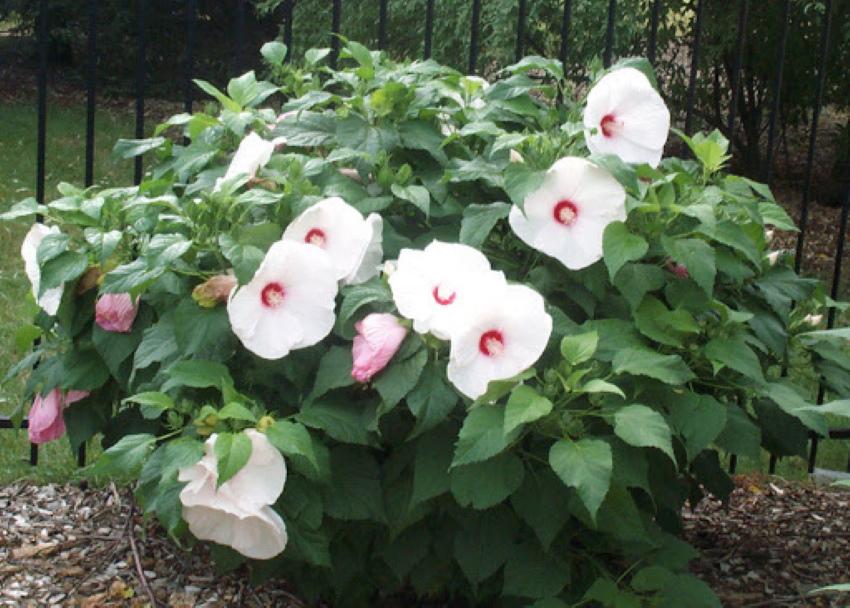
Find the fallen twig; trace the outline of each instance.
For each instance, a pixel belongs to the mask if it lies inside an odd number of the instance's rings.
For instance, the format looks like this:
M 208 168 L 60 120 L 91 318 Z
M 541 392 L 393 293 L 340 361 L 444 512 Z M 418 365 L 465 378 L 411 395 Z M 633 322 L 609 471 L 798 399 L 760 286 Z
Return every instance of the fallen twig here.
M 136 512 L 134 502 L 131 494 L 128 533 L 128 537 L 134 561 L 135 568 L 139 581 L 150 601 L 152 608 L 156 608 L 160 605 L 148 581 L 143 569 L 140 555 L 137 546 L 134 533 L 134 527 L 132 523 Z

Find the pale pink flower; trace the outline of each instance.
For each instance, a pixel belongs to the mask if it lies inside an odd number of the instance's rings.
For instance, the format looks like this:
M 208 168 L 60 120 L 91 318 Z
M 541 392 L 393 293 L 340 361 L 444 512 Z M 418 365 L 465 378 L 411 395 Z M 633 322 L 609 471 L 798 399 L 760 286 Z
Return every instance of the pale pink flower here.
M 193 289 L 192 296 L 195 301 L 202 307 L 207 308 L 212 308 L 221 303 L 226 303 L 232 291 L 237 285 L 237 281 L 232 272 L 217 275 L 198 285 Z
M 288 539 L 284 522 L 272 506 L 283 491 L 287 473 L 284 459 L 264 434 L 254 429 L 246 429 L 245 433 L 251 441 L 252 451 L 247 463 L 230 480 L 218 485 L 218 463 L 215 453 L 216 433 L 205 442 L 205 455 L 194 465 L 179 469 L 178 481 L 188 482 L 181 492 L 182 515 L 190 530 L 197 538 L 225 545 L 252 559 L 270 559 L 284 550 Z
M 97 301 L 95 309 L 95 321 L 104 330 L 109 332 L 128 333 L 132 331 L 132 327 L 138 311 L 138 298 L 134 301 L 128 293 L 103 294 Z
M 573 270 L 585 268 L 603 257 L 603 235 L 608 223 L 626 220 L 625 190 L 609 172 L 582 158 L 574 157 L 564 157 L 555 162 L 547 172 L 541 186 L 525 198 L 523 211 L 514 205 L 509 215 L 509 223 L 515 234 L 529 246 L 557 259 L 566 267 Z
M 637 69 L 627 67 L 611 71 L 600 79 L 589 92 L 583 118 L 586 129 L 585 136 L 586 145 L 592 154 L 614 154 L 625 162 L 639 164 L 646 163 L 653 167 L 659 165 L 670 128 L 670 113 L 663 100 L 645 75 Z
M 354 339 L 352 352 L 353 360 L 352 377 L 357 381 L 363 383 L 367 382 L 385 367 L 398 350 L 408 331 L 393 314 L 374 313 L 369 315 L 354 325 L 358 333 Z
M 88 396 L 90 392 L 73 390 L 63 394 L 59 389 L 54 389 L 45 396 L 36 395 L 28 415 L 28 436 L 31 443 L 38 444 L 45 443 L 60 438 L 66 431 L 63 413 L 63 408 Z

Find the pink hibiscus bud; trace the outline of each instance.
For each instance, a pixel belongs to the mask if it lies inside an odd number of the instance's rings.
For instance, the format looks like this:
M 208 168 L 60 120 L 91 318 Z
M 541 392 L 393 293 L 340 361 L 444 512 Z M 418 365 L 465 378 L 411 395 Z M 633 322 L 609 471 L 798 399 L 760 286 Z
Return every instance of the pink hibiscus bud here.
M 104 331 L 123 333 L 128 333 L 132 330 L 132 326 L 138 311 L 138 299 L 134 302 L 129 293 L 118 293 L 114 294 L 104 294 L 98 299 L 95 309 L 95 321 Z
M 398 350 L 407 333 L 407 328 L 402 325 L 394 315 L 383 313 L 372 313 L 354 325 L 358 333 L 354 339 L 352 352 L 353 360 L 352 377 L 357 381 L 363 383 L 367 382 L 385 367 Z
M 34 400 L 28 415 L 28 436 L 31 443 L 38 444 L 45 443 L 60 438 L 66 431 L 63 413 L 64 407 L 88 397 L 89 392 L 72 390 L 64 394 L 58 389 L 53 389 L 47 396 L 37 395 Z
M 690 277 L 687 267 L 683 264 L 676 263 L 672 260 L 668 260 L 667 265 L 667 269 L 675 275 L 680 278 L 685 279 Z
M 206 308 L 213 308 L 220 303 L 226 303 L 232 291 L 237 286 L 237 281 L 234 275 L 228 272 L 227 274 L 217 275 L 198 285 L 193 289 L 192 296 L 199 306 Z

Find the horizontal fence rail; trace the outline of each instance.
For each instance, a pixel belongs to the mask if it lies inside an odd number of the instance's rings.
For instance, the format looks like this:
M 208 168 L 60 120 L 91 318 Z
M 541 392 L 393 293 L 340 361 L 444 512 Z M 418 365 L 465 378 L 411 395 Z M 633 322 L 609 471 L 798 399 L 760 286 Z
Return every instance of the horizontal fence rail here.
M 809 126 L 795 262 L 796 270 L 801 270 L 812 195 L 813 170 L 818 142 L 818 132 L 826 89 L 833 0 L 826 0 L 820 31 L 817 70 L 812 79 L 815 95 Z M 48 28 L 51 0 L 39 0 L 39 10 L 36 26 L 37 56 L 37 137 L 35 189 L 37 202 L 45 203 L 47 125 Z M 87 0 L 85 165 L 84 182 L 87 187 L 94 183 L 95 112 L 97 105 L 97 56 L 104 50 L 98 46 L 97 24 L 99 0 Z M 783 82 L 791 21 L 791 0 L 783 0 L 779 37 L 775 42 L 775 70 L 770 90 L 772 96 L 768 116 L 766 157 L 762 166 L 762 179 L 771 184 Z M 733 0 L 723 4 L 725 11 L 735 11 L 737 22 L 731 72 L 729 76 L 731 100 L 726 119 L 726 130 L 731 140 L 738 125 L 746 38 L 752 33 L 749 28 L 750 0 Z M 145 138 L 148 0 L 135 0 L 135 138 Z M 706 4 L 720 0 L 694 0 L 686 97 L 683 110 L 685 131 L 691 132 L 695 119 L 694 105 L 701 74 L 699 70 Z M 198 0 L 180 0 L 185 10 L 185 50 L 183 56 L 183 104 L 186 112 L 192 112 L 197 43 Z M 843 194 L 830 291 L 833 300 L 839 297 L 850 200 L 850 178 L 848 174 L 848 183 Z M 482 0 L 470 0 L 469 46 L 467 72 L 474 75 L 480 67 Z M 666 0 L 653 0 L 648 6 L 645 54 L 653 66 L 659 63 L 658 35 Z M 236 74 L 245 67 L 246 24 L 247 0 L 236 0 L 236 14 L 233 36 L 233 69 Z M 610 66 L 615 59 L 618 0 L 608 0 L 600 52 L 604 66 Z M 534 11 L 535 0 L 516 0 L 515 59 L 521 59 L 528 47 L 528 18 Z M 345 8 L 343 0 L 332 0 L 328 33 L 331 67 L 338 64 Z M 573 0 L 563 0 L 559 31 L 559 58 L 566 67 L 571 52 L 570 39 L 573 22 Z M 374 0 L 378 47 L 385 50 L 392 40 L 388 0 Z M 424 33 L 421 56 L 426 60 L 432 56 L 436 13 L 439 0 L 424 0 Z M 295 0 L 283 0 L 279 10 L 283 40 L 289 49 L 293 49 Z M 810 442 L 808 469 L 814 470 L 818 449 L 818 437 L 813 435 Z M 134 160 L 134 184 L 140 184 L 145 173 L 142 156 Z M 850 439 L 850 428 L 830 432 L 832 439 Z M 30 463 L 37 464 L 38 447 L 31 445 Z M 9 418 L 0 418 L 0 428 L 15 428 Z M 827 321 L 829 329 L 835 326 L 835 314 L 831 308 Z M 81 465 L 85 463 L 85 446 L 81 446 L 78 458 Z M 823 403 L 824 387 L 819 385 L 817 403 Z M 730 470 L 735 471 L 737 457 L 730 455 Z M 350 10 L 365 10 L 362 2 L 352 6 Z M 775 472 L 776 458 L 771 457 L 770 472 Z M 20 428 L 27 428 L 28 421 L 24 419 Z

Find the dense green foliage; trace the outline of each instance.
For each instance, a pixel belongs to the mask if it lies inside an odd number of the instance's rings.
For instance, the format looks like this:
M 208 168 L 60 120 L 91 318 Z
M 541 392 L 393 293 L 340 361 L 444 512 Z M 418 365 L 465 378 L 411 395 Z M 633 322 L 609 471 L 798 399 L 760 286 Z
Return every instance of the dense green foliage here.
M 504 221 L 511 203 L 521 206 L 553 161 L 566 155 L 586 156 L 579 98 L 554 104 L 563 76 L 561 63 L 532 56 L 510 67 L 488 88 L 434 62 L 396 64 L 352 41 L 345 46 L 341 71 L 326 68 L 326 51 L 309 51 L 304 61 L 282 64 L 282 45 L 264 46 L 271 83 L 246 73 L 221 90 L 202 82 L 221 110 L 174 116 L 148 140 L 121 140 L 115 150 L 127 158 L 146 153 L 150 170 L 141 186 L 83 190 L 63 184 L 61 198 L 41 207 L 28 198 L 4 217 L 31 220 L 38 211 L 65 233 L 46 237 L 38 251 L 42 291 L 68 284 L 56 318 L 41 313 L 19 333 L 22 345 L 41 339 L 11 374 L 29 370 L 28 391 L 43 393 L 55 387 L 93 392 L 64 412 L 72 445 L 102 432 L 107 449 L 97 471 L 138 475 L 137 497 L 177 540 L 191 542 L 181 515 L 177 469 L 197 461 L 209 432 L 230 437 L 218 454 L 220 476 L 230 476 L 248 460 L 237 432 L 259 427 L 288 460 L 290 476 L 276 507 L 286 522 L 290 543 L 279 558 L 252 564 L 254 576 L 286 575 L 306 596 L 326 596 L 340 605 L 373 605 L 375 597 L 405 590 L 427 597 L 463 596 L 474 602 L 554 608 L 586 602 L 609 606 L 719 606 L 709 588 L 686 572 L 695 552 L 678 538 L 681 506 L 710 492 L 722 498 L 732 487 L 721 461 L 724 454 L 801 453 L 810 432 L 826 433 L 825 412 L 850 415 L 848 330 L 814 331 L 804 316 L 834 306 L 817 282 L 796 276 L 786 258 L 770 263 L 765 227 L 794 228 L 765 185 L 722 172 L 729 151 L 722 134 L 683 136 L 694 158 L 667 158 L 658 169 L 625 164 L 614 156 L 589 157 L 614 175 L 627 192 L 628 221 L 610 223 L 604 234 L 604 260 L 575 272 L 523 245 Z M 460 396 L 446 380 L 447 347 L 429 335 L 410 334 L 391 363 L 369 386 L 355 385 L 350 373 L 353 323 L 371 311 L 395 311 L 385 277 L 341 289 L 334 331 L 326 341 L 273 362 L 260 359 L 238 345 L 223 307 L 201 308 L 191 294 L 197 284 L 232 267 L 244 284 L 290 220 L 318 198 L 339 195 L 360 211 L 384 215 L 384 258 L 437 239 L 476 246 L 512 281 L 530 284 L 544 297 L 555 325 L 551 341 L 534 368 L 511 380 L 496 382 L 475 402 Z M 215 184 L 247 129 L 288 142 L 254 178 Z M 131 334 L 106 332 L 93 322 L 96 291 L 139 294 L 141 305 Z M 808 390 L 782 374 L 792 354 L 825 383 L 829 405 L 818 408 Z M 93 266 L 103 274 L 99 287 L 78 295 L 72 287 Z M 219 546 L 213 554 L 225 569 L 243 558 Z M 298 115 L 279 122 L 270 102 Z M 630 59 L 627 63 L 649 71 L 646 62 Z M 338 172 L 356 168 L 358 180 Z M 515 149 L 526 162 L 510 162 Z

